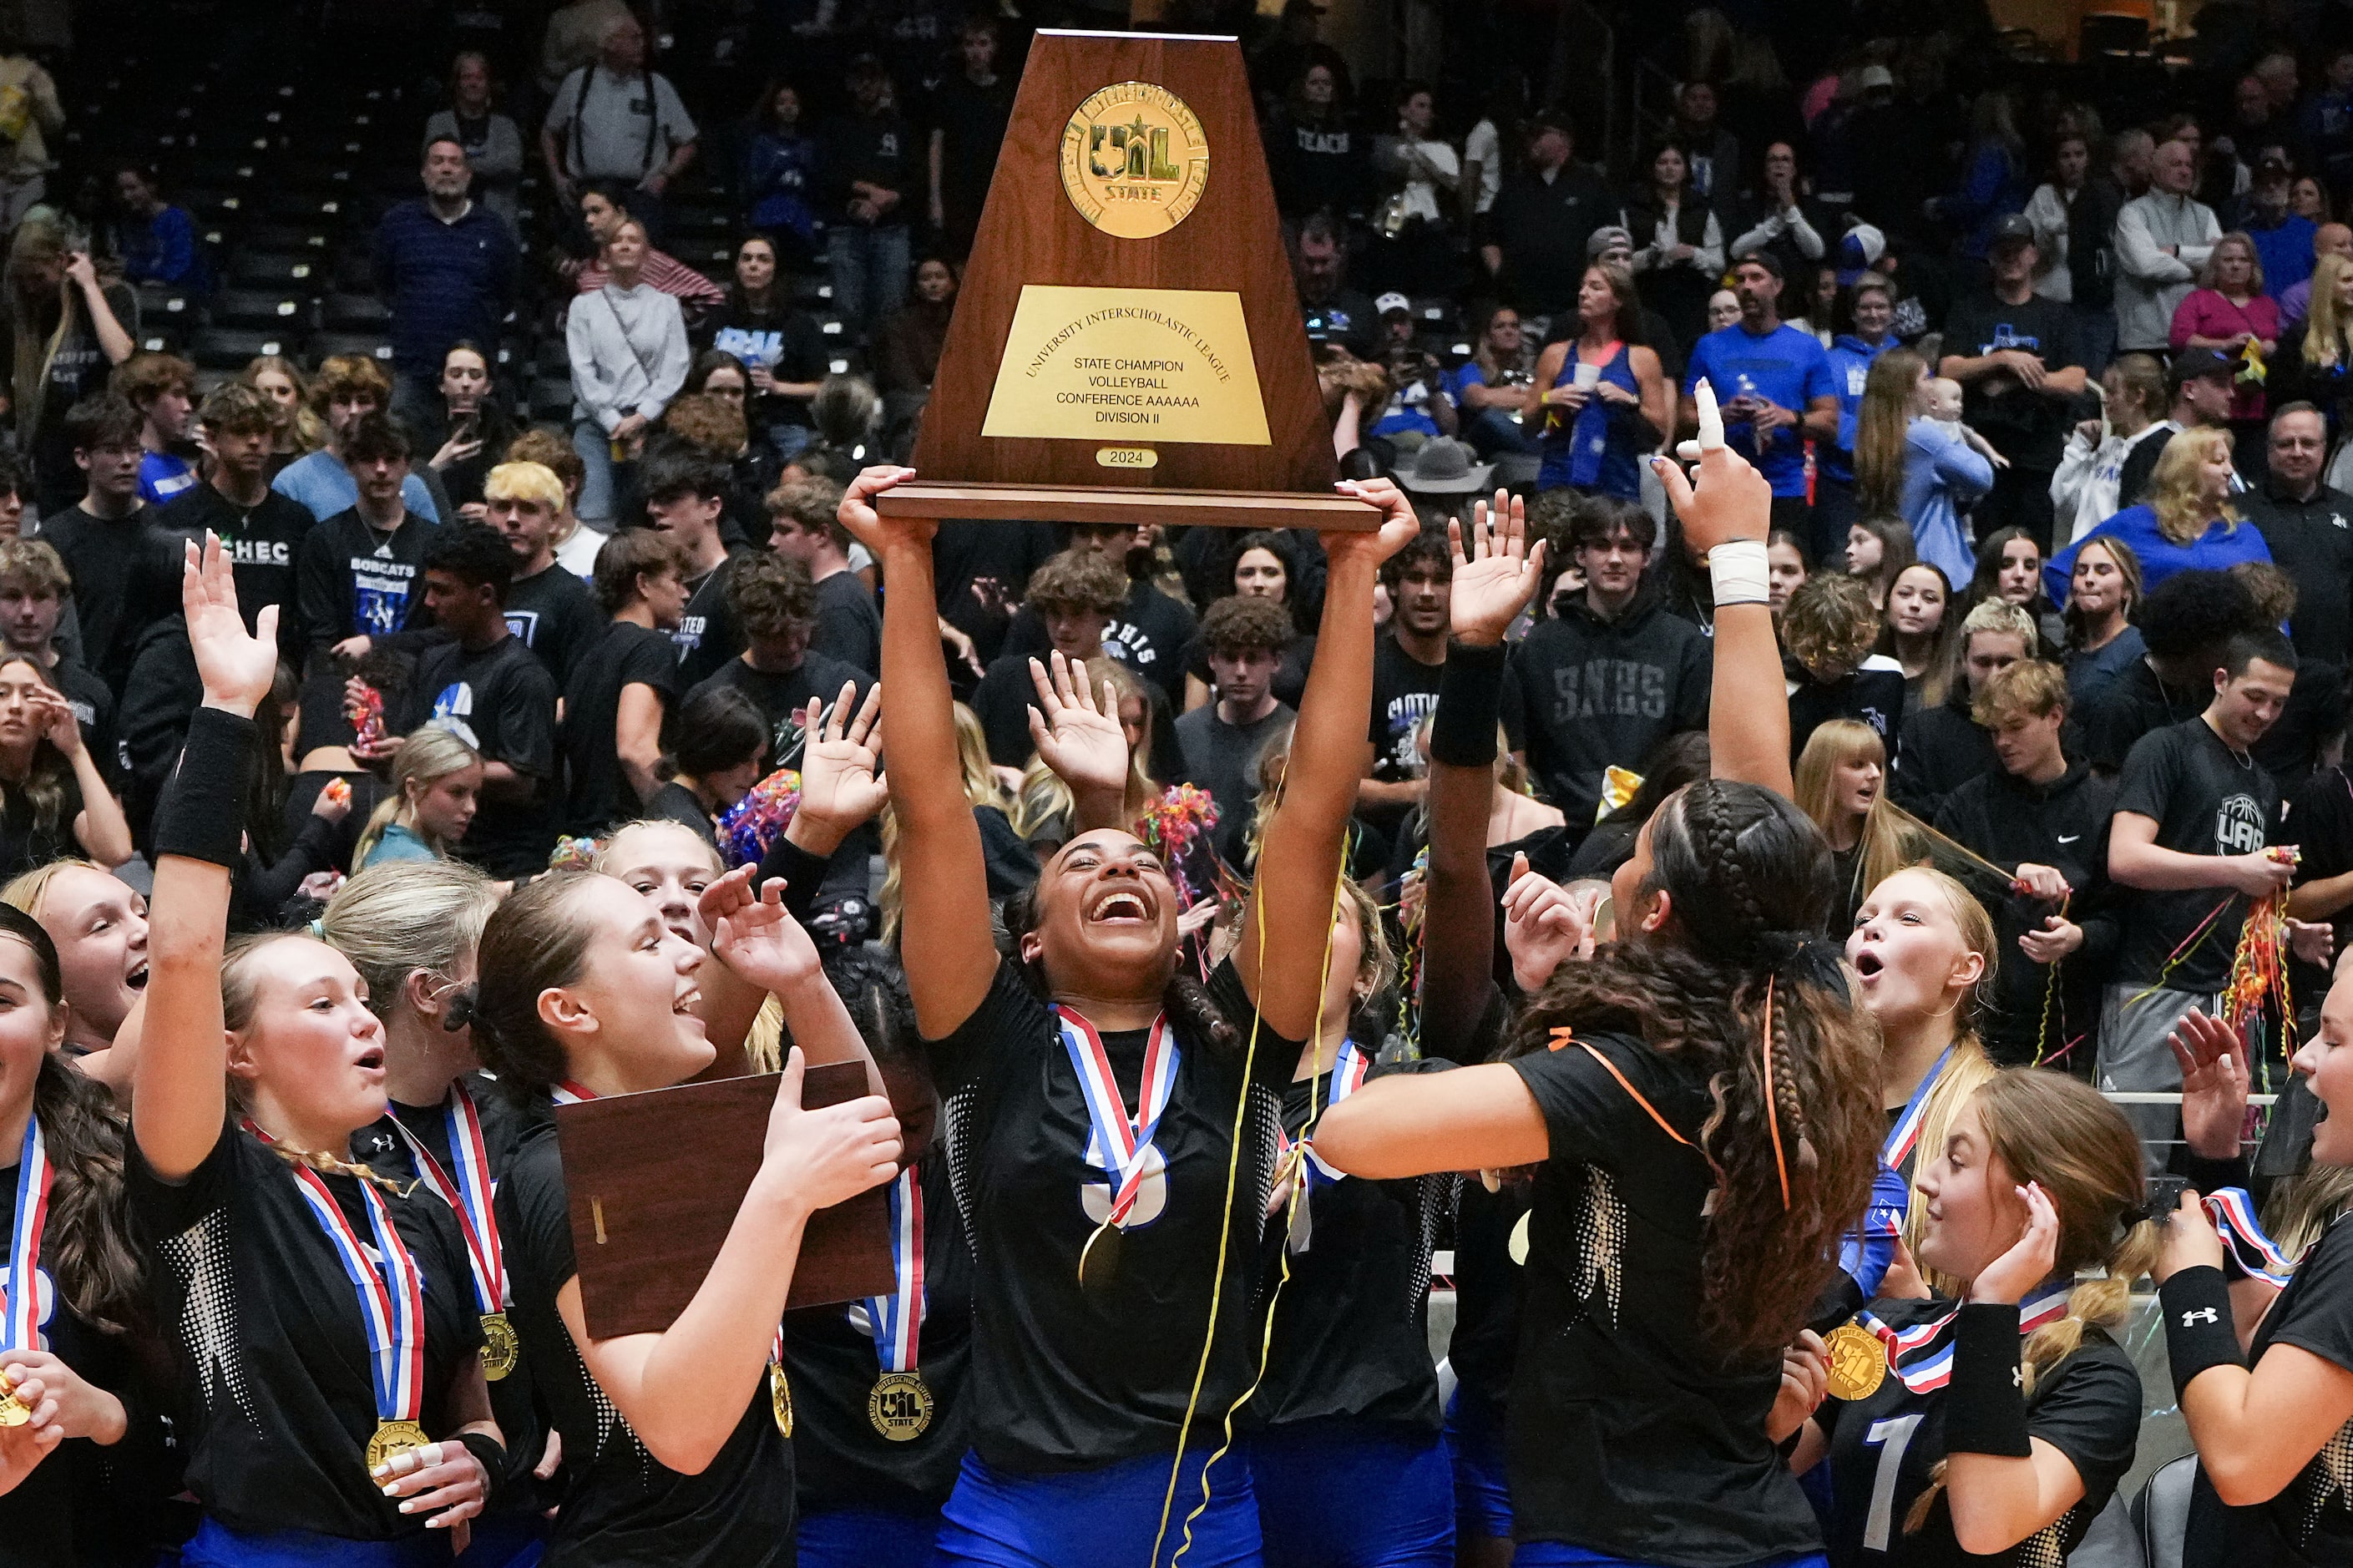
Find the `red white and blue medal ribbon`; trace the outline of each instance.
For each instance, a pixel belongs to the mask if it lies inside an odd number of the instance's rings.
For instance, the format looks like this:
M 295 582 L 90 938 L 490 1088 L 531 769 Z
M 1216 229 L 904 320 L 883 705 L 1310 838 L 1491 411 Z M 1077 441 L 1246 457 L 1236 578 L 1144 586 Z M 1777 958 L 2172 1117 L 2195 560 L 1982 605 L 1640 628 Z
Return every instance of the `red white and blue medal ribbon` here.
M 1885 1346 L 1890 1366 L 1911 1392 L 1923 1394 L 1946 1387 L 1951 1379 L 1955 1350 L 1951 1329 L 1958 1311 L 1958 1303 L 1942 1316 L 1901 1329 L 1892 1328 L 1868 1310 L 1857 1313 L 1855 1321 L 1879 1338 Z M 2064 1318 L 2074 1282 L 2071 1279 L 2050 1282 L 2019 1302 L 2021 1335 Z
M 922 1191 L 914 1167 L 903 1169 L 887 1192 L 896 1288 L 894 1294 L 865 1298 L 863 1305 L 881 1372 L 910 1373 L 918 1367 L 921 1328 L 928 1308 L 924 1281 L 924 1218 Z
M 550 1092 L 554 1102 L 558 1105 L 578 1103 L 598 1098 L 594 1092 L 572 1080 L 562 1080 L 553 1087 Z
M 39 1249 L 48 1211 L 53 1174 L 37 1117 L 28 1114 L 20 1156 L 14 1209 L 14 1232 L 5 1293 L 0 1293 L 0 1351 L 47 1348 L 40 1336 L 41 1308 L 38 1267 Z
M 1950 1059 L 1954 1047 L 1948 1045 L 1916 1087 L 1888 1134 L 1883 1147 L 1882 1159 L 1891 1168 L 1902 1172 L 1913 1152 L 1919 1135 L 1928 1099 Z
M 1145 1176 L 1157 1125 L 1171 1098 L 1182 1055 L 1164 1015 L 1152 1024 L 1144 1064 L 1138 1110 L 1133 1119 L 1127 1114 L 1105 1049 L 1095 1028 L 1073 1009 L 1058 1005 L 1054 1010 L 1060 1037 L 1076 1071 L 1092 1126 L 1084 1158 L 1110 1178 L 1110 1225 L 1124 1227 Z
M 2263 1229 L 2249 1194 L 2243 1188 L 2227 1187 L 2204 1195 L 2202 1203 L 2223 1245 L 2226 1269 L 2284 1289 L 2293 1275 L 2295 1263 Z
M 1344 1040 L 1336 1052 L 1324 1110 L 1336 1107 L 1364 1084 L 1371 1060 L 1353 1040 Z M 1311 1184 L 1327 1184 L 1345 1179 L 1346 1173 L 1328 1164 L 1314 1149 L 1312 1127 L 1295 1143 L 1278 1124 L 1278 1169 L 1287 1169 L 1286 1162 L 1296 1161 L 1305 1166 Z
M 457 1166 L 453 1173 L 395 1114 L 389 1118 L 408 1146 L 420 1181 L 450 1206 L 458 1218 L 470 1259 L 479 1312 L 487 1315 L 505 1310 L 510 1289 L 492 1203 L 492 1187 L 486 1143 L 478 1109 L 462 1082 L 453 1083 L 444 1109 Z
M 421 1275 L 396 1229 L 384 1199 L 367 1180 L 356 1183 L 367 1213 L 380 1263 L 373 1261 L 320 1173 L 304 1165 L 289 1164 L 290 1171 L 355 1288 L 367 1340 L 378 1423 L 418 1423 L 423 1407 L 425 1331 Z M 266 1142 L 275 1141 L 248 1121 L 245 1126 Z

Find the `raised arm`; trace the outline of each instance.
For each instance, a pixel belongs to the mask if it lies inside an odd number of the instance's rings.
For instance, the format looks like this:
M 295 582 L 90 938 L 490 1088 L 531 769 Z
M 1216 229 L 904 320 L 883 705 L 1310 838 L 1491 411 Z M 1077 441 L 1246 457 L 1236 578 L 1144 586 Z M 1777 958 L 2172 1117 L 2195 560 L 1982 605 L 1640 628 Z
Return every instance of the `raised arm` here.
M 1721 414 L 1711 385 L 1702 379 L 1689 400 L 1700 433 L 1696 444 L 1685 443 L 1677 456 L 1696 463 L 1696 484 L 1672 461 L 1662 457 L 1652 461 L 1682 524 L 1688 545 L 1703 563 L 1722 551 L 1712 565 L 1716 605 L 1709 728 L 1713 777 L 1757 784 L 1787 796 L 1792 793 L 1787 693 L 1766 587 L 1764 555 L 1771 511 L 1771 488 L 1757 470 L 1725 445 Z
M 904 879 L 903 930 L 925 933 L 907 952 L 909 985 L 921 1032 L 936 1040 L 953 1032 L 984 999 L 997 968 L 979 832 L 962 786 L 947 671 L 935 626 L 935 591 L 932 541 L 937 525 L 929 520 L 881 519 L 873 509 L 872 499 L 914 474 L 912 468 L 877 467 L 861 472 L 848 489 L 838 515 L 844 526 L 874 553 L 892 591 L 885 596 L 881 679 L 892 696 L 882 721 L 888 785 L 898 825 L 902 865 L 923 868 Z
M 1485 500 L 1477 504 L 1468 531 L 1458 519 L 1448 525 L 1454 571 L 1451 607 L 1452 646 L 1440 678 L 1440 700 L 1432 730 L 1428 798 L 1429 853 L 1423 923 L 1422 1043 L 1427 1055 L 1469 1060 L 1493 986 L 1495 900 L 1487 868 L 1485 829 L 1494 795 L 1495 740 L 1507 655 L 1504 634 L 1532 597 L 1541 578 L 1545 544 L 1525 545 L 1525 502 L 1499 489 L 1492 511 Z
M 183 1181 L 201 1164 L 222 1135 L 227 1114 L 227 1046 L 219 978 L 231 889 L 229 861 L 236 855 L 256 736 L 251 718 L 276 677 L 278 606 L 264 606 L 250 635 L 239 615 L 231 564 L 209 531 L 201 556 L 190 542 L 184 569 L 183 605 L 204 693 L 179 770 L 164 788 L 153 837 L 158 857 L 151 901 L 147 1021 L 133 1079 L 132 1132 L 149 1166 L 165 1181 Z
M 1374 641 L 1372 599 L 1380 563 L 1416 537 L 1420 524 L 1409 502 L 1392 482 L 1342 482 L 1340 489 L 1377 507 L 1383 514 L 1378 531 L 1325 532 L 1321 537 L 1329 563 L 1318 644 L 1295 727 L 1279 804 L 1268 826 L 1235 957 L 1245 984 L 1267 1026 L 1285 1039 L 1309 1039 L 1322 998 L 1322 968 L 1343 859 L 1346 827 L 1366 768 L 1366 717 L 1371 703 Z

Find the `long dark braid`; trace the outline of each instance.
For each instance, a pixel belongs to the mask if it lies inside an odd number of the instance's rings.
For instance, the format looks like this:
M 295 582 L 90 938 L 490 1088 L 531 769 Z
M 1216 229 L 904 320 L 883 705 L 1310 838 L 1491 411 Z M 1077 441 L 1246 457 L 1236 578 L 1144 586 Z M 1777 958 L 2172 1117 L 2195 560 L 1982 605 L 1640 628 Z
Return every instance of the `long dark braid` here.
M 1784 799 L 1755 786 L 1708 781 L 1672 796 L 1651 820 L 1652 872 L 1643 891 L 1669 895 L 1669 921 L 1656 939 L 1619 941 L 1588 964 L 1563 966 L 1525 1011 L 1507 1056 L 1546 1045 L 1556 1026 L 1630 1032 L 1662 1053 L 1690 1058 L 1703 1070 L 1713 1105 L 1697 1142 L 1717 1175 L 1718 1194 L 1707 1225 L 1704 1313 L 1711 1332 L 1734 1353 L 1770 1355 L 1791 1340 L 1834 1269 L 1839 1242 L 1863 1213 L 1884 1128 L 1875 1088 L 1876 1035 L 1851 1001 L 1842 974 L 1820 941 L 1810 942 L 1835 892 L 1829 851 L 1818 830 Z

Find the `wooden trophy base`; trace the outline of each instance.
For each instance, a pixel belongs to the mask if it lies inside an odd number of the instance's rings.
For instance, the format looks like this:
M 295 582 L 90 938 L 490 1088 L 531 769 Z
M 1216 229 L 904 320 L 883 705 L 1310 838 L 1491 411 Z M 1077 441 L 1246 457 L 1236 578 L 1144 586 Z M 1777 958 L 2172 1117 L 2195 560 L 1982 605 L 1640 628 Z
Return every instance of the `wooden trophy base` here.
M 1319 531 L 1375 531 L 1383 515 L 1372 506 L 1346 495 L 1255 490 L 1110 489 L 982 481 L 933 485 L 915 480 L 875 497 L 876 511 L 882 516 L 939 520 L 1026 521 L 1124 526 L 1148 523 L 1164 527 L 1206 525 L 1250 530 L 1299 528 Z

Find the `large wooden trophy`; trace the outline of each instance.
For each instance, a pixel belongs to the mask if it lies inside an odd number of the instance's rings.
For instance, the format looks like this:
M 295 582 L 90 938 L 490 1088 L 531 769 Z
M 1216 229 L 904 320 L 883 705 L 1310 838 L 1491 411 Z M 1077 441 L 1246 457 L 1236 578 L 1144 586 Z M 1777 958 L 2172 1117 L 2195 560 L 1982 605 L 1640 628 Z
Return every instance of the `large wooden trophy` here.
M 918 478 L 877 498 L 881 512 L 913 517 L 1335 529 L 1377 527 L 1376 509 L 1334 491 L 1337 465 L 1284 249 L 1240 51 L 1234 38 L 1043 30 L 1035 37 L 913 456 Z
M 666 1330 L 691 1300 L 717 1256 L 759 1165 L 779 1075 L 765 1074 L 558 1105 L 556 1120 L 570 1204 L 570 1218 L 586 1328 L 594 1339 Z M 893 1292 L 886 1189 L 878 1187 L 810 1216 L 792 1277 L 786 1306 L 797 1310 Z M 809 1110 L 837 1104 L 869 1092 L 863 1063 L 833 1063 L 806 1068 L 801 1103 Z

